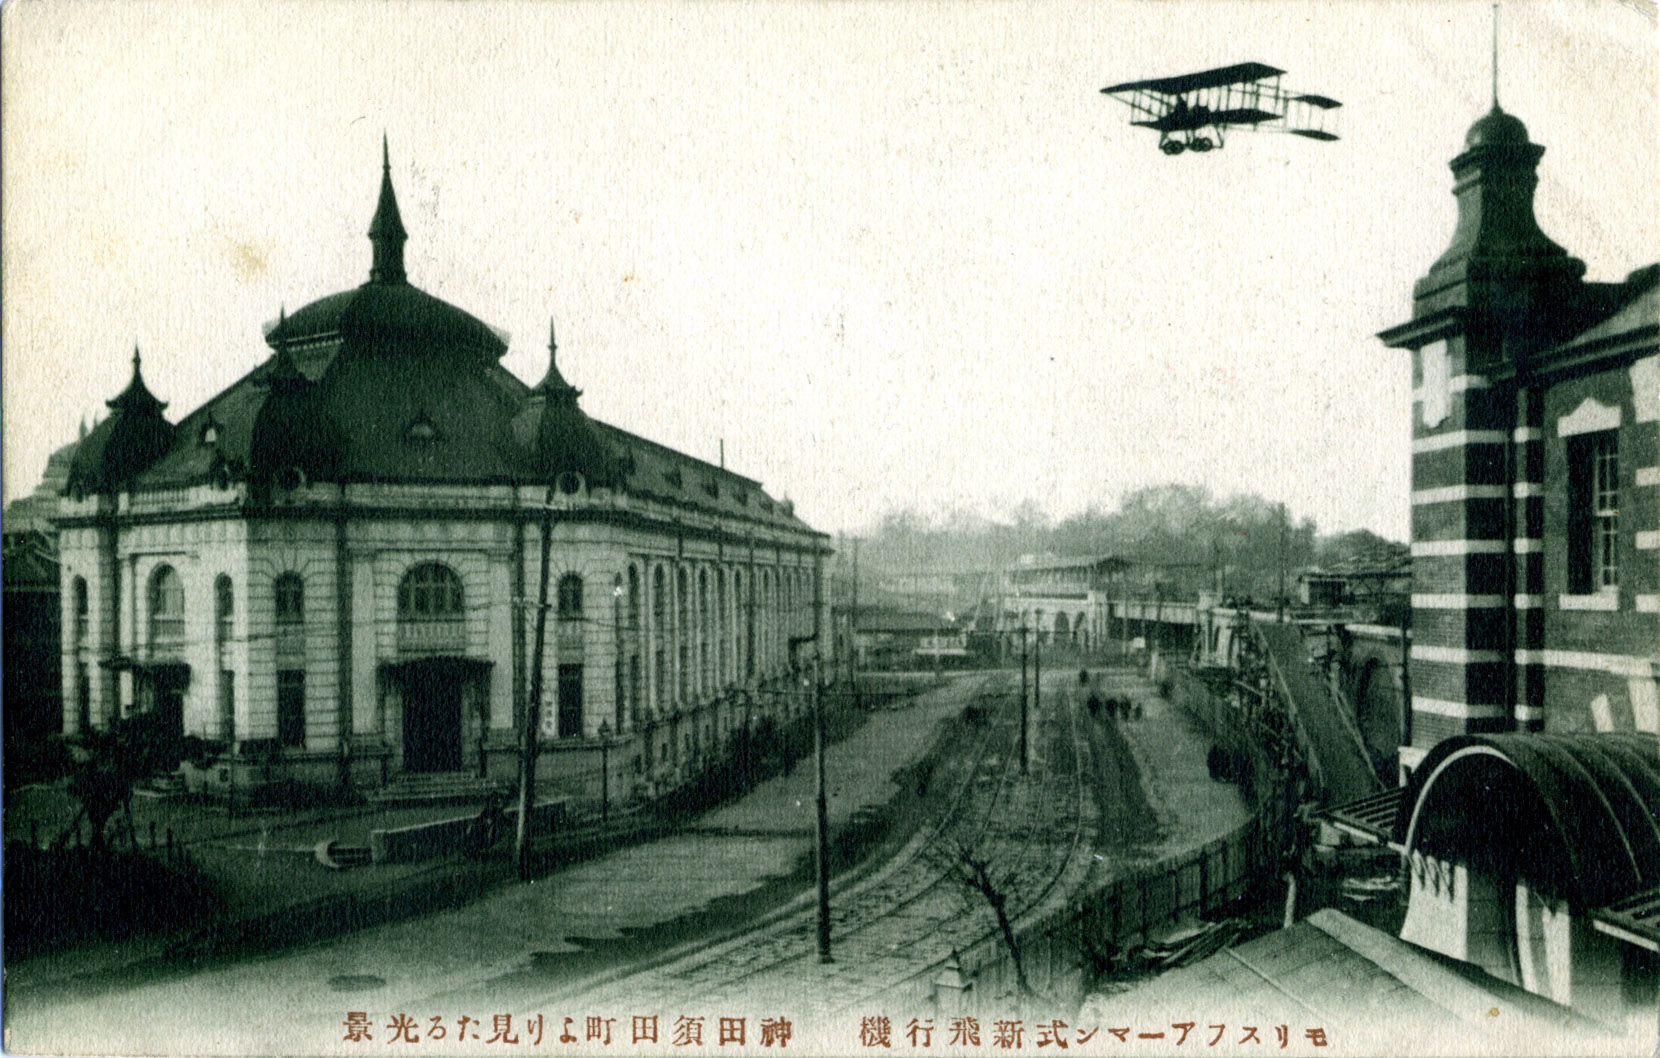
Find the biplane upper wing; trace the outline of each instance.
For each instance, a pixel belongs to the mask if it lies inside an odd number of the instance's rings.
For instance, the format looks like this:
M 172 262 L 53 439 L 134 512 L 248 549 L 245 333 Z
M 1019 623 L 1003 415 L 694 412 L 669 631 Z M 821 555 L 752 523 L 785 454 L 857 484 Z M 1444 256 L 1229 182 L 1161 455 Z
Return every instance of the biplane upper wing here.
M 1284 74 L 1283 70 L 1260 63 L 1250 62 L 1194 73 L 1119 84 L 1101 89 L 1102 94 L 1114 94 L 1141 90 L 1175 96 L 1202 89 L 1253 82 Z

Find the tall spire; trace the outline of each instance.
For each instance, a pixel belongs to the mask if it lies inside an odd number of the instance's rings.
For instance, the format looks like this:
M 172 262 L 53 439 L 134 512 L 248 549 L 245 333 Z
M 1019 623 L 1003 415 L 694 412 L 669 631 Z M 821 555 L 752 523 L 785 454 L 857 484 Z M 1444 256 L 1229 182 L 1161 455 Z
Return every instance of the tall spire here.
M 386 137 L 383 132 L 383 172 L 377 207 L 368 232 L 373 248 L 373 255 L 370 279 L 371 283 L 400 284 L 407 282 L 403 258 L 403 246 L 408 236 L 402 224 L 390 176 L 389 149 Z

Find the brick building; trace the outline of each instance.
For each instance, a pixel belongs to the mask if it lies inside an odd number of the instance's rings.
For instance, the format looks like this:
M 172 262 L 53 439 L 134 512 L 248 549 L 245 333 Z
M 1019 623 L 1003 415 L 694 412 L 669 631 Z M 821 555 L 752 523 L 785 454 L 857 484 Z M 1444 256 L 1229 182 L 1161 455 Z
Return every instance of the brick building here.
M 261 366 L 174 424 L 141 376 L 136 351 L 132 379 L 102 422 L 77 445 L 58 515 L 62 583 L 64 729 L 72 732 L 134 710 L 158 712 L 177 735 L 201 737 L 227 762 L 259 758 L 263 776 L 372 787 L 409 772 L 512 776 L 531 675 L 537 597 L 545 583 L 550 610 L 543 673 L 542 770 L 566 784 L 610 759 L 612 796 L 659 791 L 684 781 L 713 760 L 738 726 L 801 713 L 799 641 L 813 633 L 827 540 L 752 480 L 589 418 L 550 354 L 545 378 L 529 388 L 499 364 L 507 345 L 492 327 L 408 283 L 403 264 L 405 234 L 387 164 L 369 233 L 373 259 L 368 282 L 286 314 L 264 338 L 271 353 Z M 542 518 L 551 507 L 551 551 L 541 550 Z
M 1660 932 L 1660 761 L 1656 743 L 1660 637 L 1657 592 L 1660 377 L 1660 266 L 1642 267 L 1617 284 L 1585 282 L 1585 266 L 1541 231 L 1532 210 L 1541 146 L 1531 143 L 1523 123 L 1495 106 L 1469 130 L 1464 149 L 1451 163 L 1459 215 L 1450 246 L 1414 286 L 1412 319 L 1380 335 L 1388 345 L 1411 350 L 1413 379 L 1410 714 L 1399 760 L 1405 778 L 1391 844 L 1406 855 L 1410 892 L 1401 937 L 1572 1008 L 1574 1017 L 1616 1032 L 1634 1024 L 1652 1039 Z
M 1660 625 L 1657 609 L 1657 412 L 1660 408 L 1657 344 L 1657 266 L 1642 267 L 1617 284 L 1585 282 L 1585 265 L 1540 231 L 1532 207 L 1542 147 L 1530 142 L 1523 122 L 1495 107 L 1469 130 L 1464 149 L 1451 163 L 1458 216 L 1450 247 L 1414 286 L 1412 319 L 1380 335 L 1389 346 L 1411 350 L 1413 378 L 1411 718 L 1400 762 L 1409 770 L 1439 741 L 1454 734 L 1518 730 L 1535 732 L 1656 731 Z

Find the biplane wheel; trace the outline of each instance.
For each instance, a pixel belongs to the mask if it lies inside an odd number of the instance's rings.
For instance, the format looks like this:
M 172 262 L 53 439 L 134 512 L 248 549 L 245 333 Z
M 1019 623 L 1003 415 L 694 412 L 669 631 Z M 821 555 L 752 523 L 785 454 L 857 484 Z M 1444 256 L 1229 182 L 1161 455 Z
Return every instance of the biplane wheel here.
M 1214 144 L 1210 138 L 1201 136 L 1193 139 L 1188 145 L 1192 150 L 1199 152 L 1205 152 L 1213 149 Z
M 1165 154 L 1173 156 L 1181 153 L 1186 149 L 1186 145 L 1179 141 L 1175 140 L 1169 140 L 1161 144 L 1160 148 Z

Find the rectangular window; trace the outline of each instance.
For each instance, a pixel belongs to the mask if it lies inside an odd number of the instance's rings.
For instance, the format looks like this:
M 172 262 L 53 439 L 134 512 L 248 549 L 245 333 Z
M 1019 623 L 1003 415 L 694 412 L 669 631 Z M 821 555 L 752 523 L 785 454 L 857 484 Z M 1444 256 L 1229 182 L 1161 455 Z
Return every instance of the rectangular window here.
M 284 747 L 303 747 L 305 742 L 305 674 L 303 670 L 289 669 L 277 671 L 277 733 L 279 744 Z
M 1568 553 L 1568 593 L 1589 594 L 1618 588 L 1618 507 L 1619 485 L 1617 438 L 1615 431 L 1610 430 L 1571 437 L 1567 443 L 1569 482 Z
M 219 705 L 221 737 L 228 743 L 233 743 L 235 738 L 234 723 L 234 673 L 230 670 L 221 670 L 219 674 Z
M 558 672 L 557 709 L 558 715 L 557 737 L 566 738 L 579 737 L 582 732 L 583 664 L 560 664 Z
M 75 688 L 78 731 L 85 732 L 91 729 L 90 678 L 88 665 L 84 663 L 76 663 L 76 684 Z

